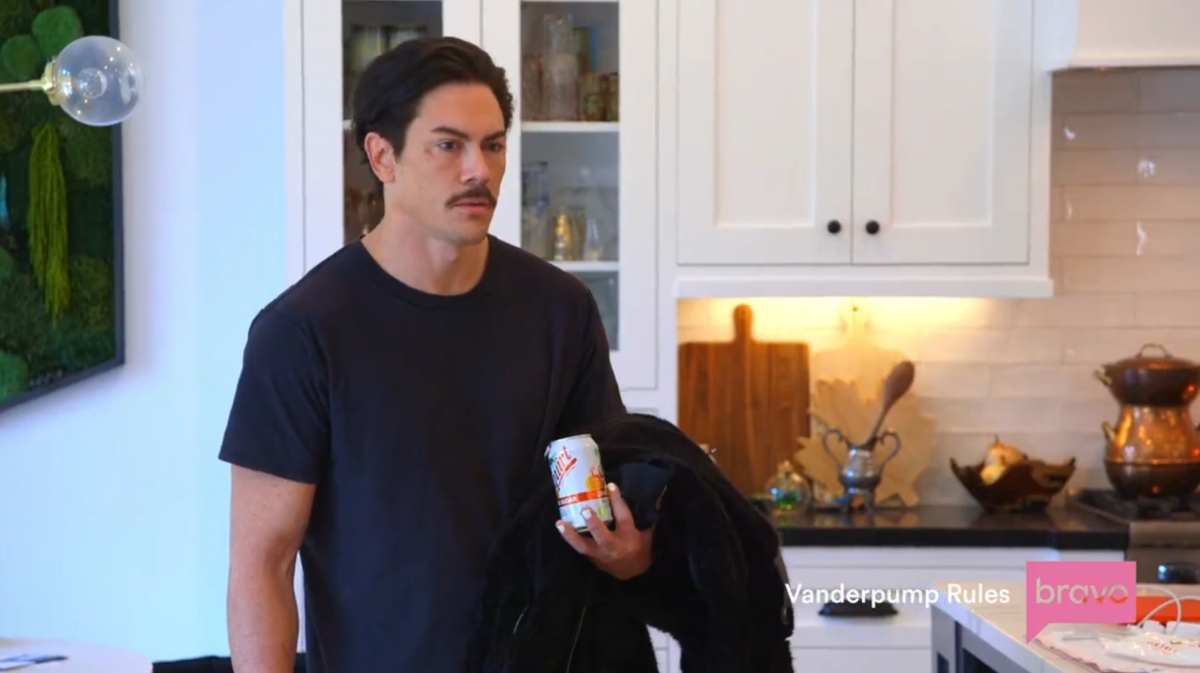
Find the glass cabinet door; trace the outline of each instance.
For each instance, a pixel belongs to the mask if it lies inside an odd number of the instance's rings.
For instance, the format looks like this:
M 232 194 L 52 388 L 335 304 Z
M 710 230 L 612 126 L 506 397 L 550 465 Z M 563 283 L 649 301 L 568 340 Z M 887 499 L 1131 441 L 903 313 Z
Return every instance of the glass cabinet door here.
M 483 47 L 505 68 L 517 102 L 517 120 L 508 144 L 508 165 L 494 232 L 577 276 L 592 292 L 600 308 L 618 377 L 623 389 L 653 389 L 656 381 L 656 214 L 654 185 L 657 177 L 655 116 L 656 3 L 651 0 L 483 0 Z
M 305 267 L 306 271 L 344 245 L 355 240 L 376 223 L 383 212 L 380 198 L 373 188 L 373 178 L 358 149 L 350 129 L 352 94 L 360 74 L 375 57 L 401 42 L 421 36 L 453 35 L 478 44 L 480 40 L 481 0 L 303 0 L 305 207 Z

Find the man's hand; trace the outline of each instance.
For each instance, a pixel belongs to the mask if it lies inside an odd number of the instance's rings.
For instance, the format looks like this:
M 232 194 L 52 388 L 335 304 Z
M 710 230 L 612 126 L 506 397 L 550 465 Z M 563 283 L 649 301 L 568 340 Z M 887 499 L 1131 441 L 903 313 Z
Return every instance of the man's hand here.
M 556 523 L 557 528 L 571 547 L 588 557 L 601 570 L 621 580 L 627 580 L 646 572 L 651 566 L 653 559 L 652 553 L 653 527 L 641 532 L 636 528 L 632 514 L 615 483 L 609 483 L 609 496 L 615 520 L 615 530 L 610 530 L 591 508 L 585 508 L 584 514 L 591 537 L 590 539 L 576 531 L 572 526 L 561 520 Z

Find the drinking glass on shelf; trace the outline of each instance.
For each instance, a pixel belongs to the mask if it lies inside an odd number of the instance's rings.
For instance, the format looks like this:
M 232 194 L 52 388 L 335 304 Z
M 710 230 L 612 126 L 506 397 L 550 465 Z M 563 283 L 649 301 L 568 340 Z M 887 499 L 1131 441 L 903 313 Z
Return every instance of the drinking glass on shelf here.
M 586 223 L 586 229 L 583 248 L 583 259 L 586 261 L 602 261 L 605 249 L 605 242 L 602 229 L 598 220 L 593 217 L 588 217 Z
M 521 96 L 522 120 L 527 121 L 540 121 L 545 119 L 544 101 L 543 60 L 540 53 L 525 53 L 522 58 L 521 87 Z
M 578 252 L 578 238 L 577 215 L 579 211 L 578 207 L 566 205 L 560 205 L 555 216 L 553 228 L 553 249 L 552 256 L 554 261 L 577 261 L 579 257 Z
M 573 31 L 573 17 L 569 14 L 549 14 L 544 17 L 546 51 L 544 57 L 542 76 L 543 80 L 543 104 L 546 117 L 552 120 L 574 121 L 579 119 L 579 62 Z

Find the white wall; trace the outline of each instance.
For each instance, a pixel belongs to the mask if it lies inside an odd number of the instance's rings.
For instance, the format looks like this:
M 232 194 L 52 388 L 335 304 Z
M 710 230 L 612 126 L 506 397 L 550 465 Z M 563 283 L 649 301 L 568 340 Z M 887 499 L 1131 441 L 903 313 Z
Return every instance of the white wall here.
M 224 598 L 227 564 L 228 470 L 215 459 L 249 319 L 285 286 L 284 84 L 283 3 L 278 0 L 121 0 L 121 38 L 141 56 L 146 75 L 144 100 L 124 126 L 127 366 L 34 403 L 0 414 L 0 635 L 94 640 L 134 648 L 157 660 L 226 653 Z

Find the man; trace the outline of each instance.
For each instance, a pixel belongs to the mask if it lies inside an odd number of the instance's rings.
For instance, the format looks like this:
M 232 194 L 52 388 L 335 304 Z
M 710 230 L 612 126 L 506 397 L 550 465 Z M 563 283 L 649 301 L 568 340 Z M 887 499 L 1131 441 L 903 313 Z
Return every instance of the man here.
M 239 673 L 282 673 L 294 667 L 298 616 L 292 586 L 297 550 L 305 568 L 308 668 L 311 673 L 462 673 L 488 548 L 495 533 L 521 497 L 521 484 L 539 465 L 549 473 L 541 453 L 550 441 L 624 409 L 610 362 L 606 337 L 593 297 L 576 278 L 488 234 L 506 164 L 506 134 L 512 122 L 512 99 L 503 73 L 481 49 L 455 38 L 410 41 L 376 59 L 359 80 L 352 106 L 355 138 L 381 185 L 386 210 L 376 229 L 328 258 L 262 310 L 252 324 L 220 458 L 233 464 L 229 630 L 234 664 Z M 619 521 L 614 531 L 594 524 L 590 540 L 567 527 L 563 539 L 620 580 L 640 575 L 650 566 L 650 537 L 634 529 L 618 492 L 612 498 Z

